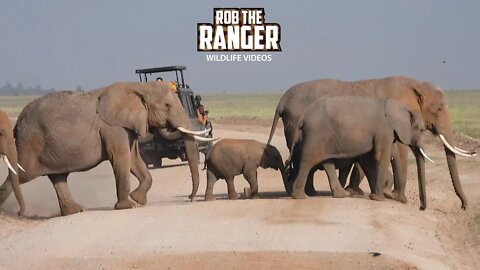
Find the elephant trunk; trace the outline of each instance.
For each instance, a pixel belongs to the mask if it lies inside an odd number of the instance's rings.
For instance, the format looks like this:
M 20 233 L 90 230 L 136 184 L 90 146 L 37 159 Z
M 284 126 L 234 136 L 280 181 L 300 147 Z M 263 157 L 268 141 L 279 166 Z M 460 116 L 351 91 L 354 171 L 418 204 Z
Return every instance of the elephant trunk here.
M 199 187 L 199 180 L 198 157 L 198 152 L 196 143 L 193 137 L 186 134 L 183 134 L 183 138 L 185 143 L 185 151 L 189 166 L 191 174 L 192 182 L 192 191 L 188 198 L 192 201 L 193 201 L 195 197 Z
M 284 169 L 285 173 L 285 177 L 283 179 L 285 189 L 288 195 L 291 195 L 292 190 L 293 186 L 293 182 L 295 178 L 296 174 L 295 169 L 296 171 L 297 167 L 293 167 L 293 164 L 297 164 L 299 162 L 295 163 L 292 159 L 296 158 L 294 154 L 293 156 L 293 151 L 289 157 L 290 158 L 285 161 Z
M 426 200 L 425 171 L 425 160 L 424 156 L 421 152 L 421 148 L 415 147 L 414 152 L 416 160 L 417 168 L 418 180 L 419 192 L 420 206 L 420 210 L 425 210 L 427 206 Z
M 467 200 L 463 192 L 459 177 L 456 159 L 455 153 L 453 152 L 447 144 L 451 146 L 453 141 L 453 136 L 451 132 L 444 134 L 439 134 L 442 135 L 447 143 L 444 143 L 444 149 L 446 156 L 449 170 L 455 192 L 461 201 L 461 207 L 464 211 L 465 210 L 468 204 Z
M 278 167 L 281 173 L 283 182 L 286 187 L 286 185 L 288 180 L 287 177 L 285 167 L 283 163 L 281 161 L 279 165 L 278 166 Z
M 20 187 L 19 175 L 20 171 L 18 165 L 18 160 L 16 148 L 14 143 L 12 141 L 12 145 L 8 151 L 8 153 L 2 155 L 2 159 L 6 164 L 9 170 L 9 173 L 7 179 L 0 189 L 1 193 L 0 200 L 2 204 L 8 197 L 8 195 L 12 192 L 12 188 L 20 207 L 18 215 L 22 215 L 25 210 L 25 204 L 23 196 Z M 6 189 L 6 185 L 9 181 L 11 185 L 11 189 L 7 188 Z

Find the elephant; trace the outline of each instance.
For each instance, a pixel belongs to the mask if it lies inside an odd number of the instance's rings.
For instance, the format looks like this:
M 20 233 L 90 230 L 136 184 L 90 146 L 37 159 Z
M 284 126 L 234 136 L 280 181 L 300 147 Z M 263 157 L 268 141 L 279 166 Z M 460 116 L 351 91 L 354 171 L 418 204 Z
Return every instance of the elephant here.
M 374 200 L 385 200 L 386 175 L 392 155 L 393 142 L 397 141 L 410 147 L 416 158 L 417 164 L 420 199 L 421 204 L 420 209 L 424 210 L 426 206 L 425 175 L 424 158 L 429 159 L 423 151 L 423 133 L 425 129 L 421 115 L 390 98 L 359 97 L 353 96 L 338 96 L 321 98 L 310 104 L 302 117 L 298 121 L 293 138 L 292 153 L 299 153 L 298 173 L 293 183 L 291 194 L 293 198 L 299 199 L 308 198 L 304 190 L 308 175 L 312 168 L 321 165 L 325 170 L 327 174 L 332 193 L 345 196 L 347 195 L 340 184 L 335 172 L 335 166 L 340 162 L 359 162 L 367 175 L 371 190 L 370 198 Z M 393 161 L 394 173 L 398 171 L 398 165 Z M 399 177 L 395 177 L 395 186 L 399 185 Z
M 288 89 L 281 98 L 276 108 L 268 141 L 270 143 L 278 123 L 278 119 L 282 118 L 287 146 L 291 152 L 292 140 L 298 120 L 304 113 L 306 107 L 317 99 L 328 96 L 343 96 L 347 95 L 381 97 L 388 97 L 393 99 L 417 113 L 422 115 L 426 129 L 440 138 L 443 143 L 449 170 L 454 189 L 461 202 L 462 209 L 466 209 L 468 203 L 462 188 L 457 167 L 456 155 L 470 157 L 476 155 L 476 152 L 463 150 L 453 145 L 454 139 L 453 130 L 444 93 L 440 87 L 431 83 L 419 81 L 412 78 L 401 76 L 395 76 L 386 78 L 355 81 L 344 81 L 332 79 L 324 79 L 305 82 L 297 84 Z M 401 182 L 406 184 L 408 148 L 401 144 L 397 146 L 399 156 L 398 160 L 402 177 Z M 358 188 L 361 172 L 357 171 L 359 166 L 355 166 L 352 175 L 350 182 L 350 188 Z M 315 194 L 312 172 L 306 187 L 307 194 Z M 347 176 L 350 168 L 345 171 L 340 171 L 340 175 Z M 296 163 L 295 158 L 291 162 Z
M 19 174 L 19 183 L 25 183 L 40 176 L 47 175 L 55 188 L 62 216 L 73 214 L 84 210 L 73 199 L 67 185 L 67 178 L 70 173 L 89 170 L 107 159 L 111 164 L 115 175 L 117 201 L 114 209 L 132 208 L 135 204 L 129 200 L 129 196 L 136 202 L 142 205 L 147 203 L 147 193 L 152 184 L 152 177 L 140 156 L 138 142 L 139 136 L 144 136 L 151 127 L 176 129 L 181 131 L 185 144 L 185 150 L 191 174 L 193 186 L 189 197 L 193 201 L 198 189 L 199 179 L 196 139 L 199 132 L 193 131 L 193 126 L 180 101 L 169 85 L 162 82 L 118 82 L 102 88 L 86 92 L 63 91 L 48 94 L 29 103 L 21 112 L 14 129 L 19 162 L 23 165 L 26 171 Z M 5 201 L 11 190 L 6 180 L 0 188 L 0 204 Z M 139 180 L 139 186 L 130 193 L 130 172 Z
M 13 134 L 13 129 L 10 120 L 5 112 L 0 111 L 0 155 L 2 159 L 6 164 L 9 171 L 7 176 L 15 195 L 20 207 L 18 214 L 22 215 L 25 209 L 25 203 L 21 192 L 19 179 L 17 171 L 24 170 L 22 166 L 18 164 L 17 150 Z M 17 170 L 13 167 L 16 166 Z
M 205 200 L 210 201 L 215 199 L 213 195 L 213 189 L 214 185 L 219 178 L 226 180 L 228 191 L 229 199 L 236 199 L 240 196 L 235 192 L 234 181 L 234 177 L 238 175 L 242 174 L 249 183 L 251 191 L 251 197 L 258 198 L 257 167 L 268 168 L 272 168 L 281 172 L 283 179 L 285 176 L 285 170 L 282 158 L 276 147 L 259 142 L 255 140 L 229 139 L 222 139 L 214 145 L 207 154 L 205 161 L 207 181 L 207 185 L 205 195 Z

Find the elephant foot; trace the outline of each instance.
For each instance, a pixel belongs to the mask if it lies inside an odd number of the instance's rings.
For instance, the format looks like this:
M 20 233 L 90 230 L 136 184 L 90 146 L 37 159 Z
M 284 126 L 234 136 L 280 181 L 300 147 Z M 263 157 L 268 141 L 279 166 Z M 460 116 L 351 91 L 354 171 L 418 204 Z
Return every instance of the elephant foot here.
M 395 190 L 393 192 L 393 199 L 402 203 L 407 203 L 408 201 L 404 193 L 400 193 Z
M 369 195 L 370 199 L 373 200 L 379 201 L 383 201 L 385 200 L 385 196 L 383 194 L 381 195 L 377 194 L 373 194 L 373 193 Z
M 229 199 L 234 200 L 238 199 L 240 196 L 240 194 L 239 194 L 235 192 L 236 193 L 230 193 L 228 194 L 229 198 Z
M 244 190 L 244 194 L 246 199 L 257 199 L 259 198 L 258 191 L 252 191 L 252 189 L 247 187 L 245 187 Z
M 211 194 L 206 194 L 205 197 L 205 201 L 213 201 L 217 199 Z
M 61 210 L 61 215 L 64 216 L 75 214 L 81 212 L 83 212 L 83 207 L 76 203 L 72 203 L 67 206 L 62 207 Z
M 136 189 L 130 193 L 130 197 L 136 202 L 139 204 L 144 205 L 146 205 L 147 201 L 147 196 L 146 192 L 143 191 L 138 188 Z
M 291 195 L 292 195 L 293 198 L 298 199 L 307 199 L 310 197 L 303 191 L 299 191 L 293 190 Z
M 358 195 L 362 196 L 364 195 L 364 191 L 359 187 L 354 187 L 348 186 L 345 190 L 351 194 L 349 195 Z
M 385 197 L 389 199 L 393 199 L 393 200 L 395 199 L 395 195 L 393 193 L 390 189 L 384 189 L 384 191 L 383 192 Z
M 343 198 L 349 196 L 349 192 L 348 192 L 342 188 L 343 189 L 333 189 L 332 192 L 332 197 L 335 198 Z
M 127 199 L 126 200 L 120 201 L 118 201 L 115 205 L 115 209 L 119 210 L 122 209 L 129 209 L 134 207 L 135 205 L 135 204 Z

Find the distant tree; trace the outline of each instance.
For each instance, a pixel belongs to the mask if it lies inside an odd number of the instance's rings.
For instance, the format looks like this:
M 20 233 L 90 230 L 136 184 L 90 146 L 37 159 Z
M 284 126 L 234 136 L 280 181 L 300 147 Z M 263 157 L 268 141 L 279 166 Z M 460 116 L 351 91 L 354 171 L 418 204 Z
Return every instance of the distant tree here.
M 77 85 L 76 90 L 76 91 L 80 92 L 84 92 L 84 89 L 79 85 Z
M 10 82 L 6 82 L 1 88 L 0 86 L 0 95 L 6 95 L 4 96 L 13 95 L 17 96 L 20 95 L 44 95 L 44 94 L 56 91 L 55 89 L 42 89 L 40 85 L 37 84 L 35 87 L 26 87 L 20 82 L 15 86 L 13 86 Z
M 20 82 L 19 81 L 15 89 L 20 92 L 24 90 L 25 90 L 23 84 Z

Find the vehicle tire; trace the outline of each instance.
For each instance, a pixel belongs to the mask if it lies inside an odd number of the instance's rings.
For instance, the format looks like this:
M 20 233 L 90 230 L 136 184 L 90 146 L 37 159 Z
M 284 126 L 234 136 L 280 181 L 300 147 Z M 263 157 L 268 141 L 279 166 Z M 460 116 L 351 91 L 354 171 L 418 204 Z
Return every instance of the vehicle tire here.
M 153 164 L 153 168 L 161 168 L 162 166 L 162 158 L 157 158 Z

